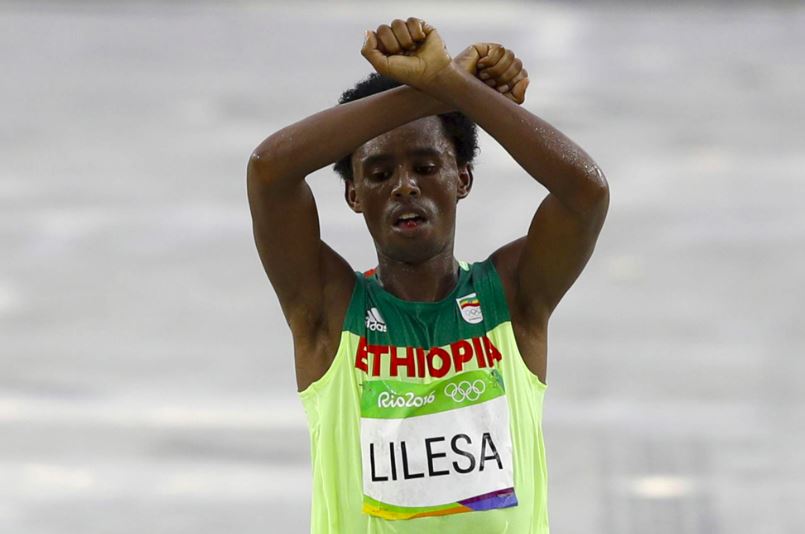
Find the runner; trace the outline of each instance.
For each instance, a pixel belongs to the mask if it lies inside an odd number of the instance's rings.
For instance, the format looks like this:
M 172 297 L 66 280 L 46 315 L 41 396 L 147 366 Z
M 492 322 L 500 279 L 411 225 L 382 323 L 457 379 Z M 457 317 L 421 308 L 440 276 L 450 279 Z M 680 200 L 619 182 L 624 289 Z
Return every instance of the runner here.
M 257 146 L 248 166 L 248 191 L 258 251 L 293 335 L 297 384 L 310 426 L 313 479 L 311 533 L 548 533 L 547 478 L 541 423 L 546 379 L 547 328 L 550 315 L 591 256 L 608 208 L 608 184 L 595 162 L 563 134 L 519 105 L 524 101 L 529 76 L 511 50 L 494 43 L 477 43 L 452 60 L 436 30 L 421 19 L 408 18 L 366 33 L 362 54 L 378 72 L 342 96 L 341 103 L 276 132 Z M 470 264 L 456 259 L 453 252 L 457 203 L 471 192 L 476 140 L 475 122 L 500 143 L 528 175 L 548 189 L 525 236 L 495 250 L 486 260 Z M 364 273 L 354 271 L 342 257 L 321 241 L 316 206 L 305 176 L 332 163 L 344 179 L 345 199 L 352 210 L 362 215 L 376 247 L 377 267 Z M 485 213 L 491 226 L 496 214 Z

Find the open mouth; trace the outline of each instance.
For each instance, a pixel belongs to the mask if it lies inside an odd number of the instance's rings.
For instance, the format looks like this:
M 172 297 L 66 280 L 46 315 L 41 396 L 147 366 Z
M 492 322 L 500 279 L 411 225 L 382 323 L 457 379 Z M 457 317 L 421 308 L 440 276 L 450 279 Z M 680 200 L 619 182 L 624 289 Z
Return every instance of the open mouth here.
M 423 217 L 414 213 L 404 213 L 395 221 L 394 226 L 398 228 L 405 229 L 412 229 L 416 228 L 426 222 L 426 219 Z

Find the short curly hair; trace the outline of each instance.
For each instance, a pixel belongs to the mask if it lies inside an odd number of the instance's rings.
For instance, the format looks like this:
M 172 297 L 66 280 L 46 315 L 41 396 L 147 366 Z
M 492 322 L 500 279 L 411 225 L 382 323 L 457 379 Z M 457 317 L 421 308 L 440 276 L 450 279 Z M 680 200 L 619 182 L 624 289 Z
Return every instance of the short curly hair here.
M 476 124 L 461 112 L 452 112 L 438 115 L 442 123 L 444 133 L 453 144 L 456 152 L 456 162 L 459 167 L 469 163 L 471 170 L 473 161 L 479 150 Z M 367 78 L 359 82 L 352 88 L 345 91 L 339 99 L 338 103 L 343 104 L 403 85 L 400 82 L 376 73 L 371 73 Z M 353 179 L 353 175 L 351 162 L 352 152 L 336 162 L 333 168 L 345 181 Z

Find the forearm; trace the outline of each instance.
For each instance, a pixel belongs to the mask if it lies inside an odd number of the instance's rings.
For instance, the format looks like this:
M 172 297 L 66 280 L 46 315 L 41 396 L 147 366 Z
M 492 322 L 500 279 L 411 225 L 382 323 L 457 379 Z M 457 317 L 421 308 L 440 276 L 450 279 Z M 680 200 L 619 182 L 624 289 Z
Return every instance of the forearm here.
M 462 72 L 451 69 L 427 90 L 429 94 L 462 112 L 497 140 L 522 167 L 569 208 L 583 215 L 598 206 L 607 193 L 607 184 L 603 174 L 593 159 L 571 140 L 547 122 L 494 91 L 473 76 L 465 76 Z
M 300 180 L 309 174 L 344 157 L 365 142 L 392 129 L 422 117 L 448 112 L 452 109 L 426 93 L 405 85 L 324 110 L 277 131 L 262 142 L 253 152 L 250 163 L 250 171 L 269 172 L 274 180 Z

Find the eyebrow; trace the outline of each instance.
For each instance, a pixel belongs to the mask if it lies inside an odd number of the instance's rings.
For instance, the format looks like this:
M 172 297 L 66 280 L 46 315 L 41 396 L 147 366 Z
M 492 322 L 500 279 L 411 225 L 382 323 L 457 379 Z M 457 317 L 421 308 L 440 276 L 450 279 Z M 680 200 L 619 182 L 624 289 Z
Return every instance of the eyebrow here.
M 440 152 L 432 148 L 426 147 L 412 148 L 405 153 L 409 156 L 427 156 L 439 158 L 442 154 Z M 363 160 L 362 164 L 365 168 L 376 163 L 391 161 L 395 158 L 391 155 L 386 153 L 376 154 L 368 157 Z

